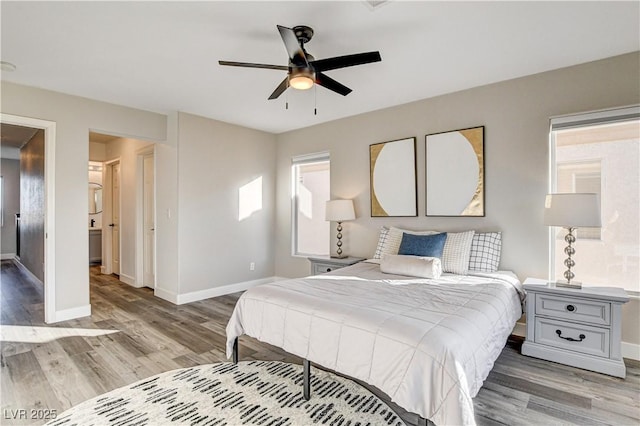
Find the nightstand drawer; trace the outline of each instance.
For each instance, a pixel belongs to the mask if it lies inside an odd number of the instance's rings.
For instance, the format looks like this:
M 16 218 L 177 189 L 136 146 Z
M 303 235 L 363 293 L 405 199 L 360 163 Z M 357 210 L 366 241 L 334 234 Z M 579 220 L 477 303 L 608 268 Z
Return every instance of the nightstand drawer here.
M 543 318 L 536 318 L 535 327 L 535 334 L 534 341 L 538 343 L 564 349 L 571 351 L 608 358 L 610 351 L 610 330 L 605 328 L 594 327 L 586 325 L 566 323 L 566 322 Z
M 335 265 L 324 264 L 318 263 L 314 263 L 313 266 L 313 275 L 315 275 L 330 272 L 334 270 L 340 269 L 340 267 Z
M 594 300 L 573 298 L 564 296 L 556 296 L 543 293 L 537 293 L 535 300 L 535 309 L 536 315 L 542 315 L 579 322 L 600 325 L 610 325 L 610 314 L 611 308 L 610 303 Z

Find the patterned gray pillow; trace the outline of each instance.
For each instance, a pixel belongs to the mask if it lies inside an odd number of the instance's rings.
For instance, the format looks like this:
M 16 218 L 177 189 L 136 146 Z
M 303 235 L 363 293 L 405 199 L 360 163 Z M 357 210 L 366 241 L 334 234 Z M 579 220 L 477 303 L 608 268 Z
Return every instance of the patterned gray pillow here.
M 499 266 L 501 253 L 501 232 L 483 232 L 475 234 L 472 241 L 468 268 L 470 271 L 483 272 L 496 272 Z
M 389 228 L 383 226 L 380 230 L 379 238 L 376 249 L 374 254 L 373 259 L 381 259 L 387 238 L 388 238 Z

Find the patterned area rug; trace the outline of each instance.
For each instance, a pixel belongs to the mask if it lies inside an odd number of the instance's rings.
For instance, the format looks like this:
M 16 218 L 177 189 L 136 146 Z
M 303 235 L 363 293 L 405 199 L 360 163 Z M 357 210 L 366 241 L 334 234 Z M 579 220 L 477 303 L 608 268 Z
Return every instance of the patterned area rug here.
M 211 364 L 167 372 L 112 391 L 87 401 L 66 411 L 47 425 L 161 425 L 168 424 L 213 425 L 332 425 L 336 426 L 377 425 L 405 426 L 404 422 L 385 404 L 366 389 L 349 380 L 315 368 L 311 372 L 311 400 L 305 401 L 302 396 L 302 366 L 278 362 L 250 361 L 236 364 L 228 363 Z

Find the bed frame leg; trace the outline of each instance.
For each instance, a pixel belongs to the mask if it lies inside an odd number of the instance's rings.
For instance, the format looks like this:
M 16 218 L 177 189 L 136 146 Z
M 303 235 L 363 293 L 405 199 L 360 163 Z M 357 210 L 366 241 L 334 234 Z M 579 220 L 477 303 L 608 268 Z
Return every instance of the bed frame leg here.
M 419 416 L 418 419 L 417 425 L 420 426 L 428 426 L 428 423 L 426 418 Z
M 311 369 L 310 361 L 309 361 L 305 359 L 303 361 L 303 395 L 304 399 L 308 401 L 310 398 L 310 367 Z
M 237 336 L 234 340 L 233 345 L 232 359 L 234 364 L 237 364 L 239 359 L 239 350 L 238 345 L 239 339 Z

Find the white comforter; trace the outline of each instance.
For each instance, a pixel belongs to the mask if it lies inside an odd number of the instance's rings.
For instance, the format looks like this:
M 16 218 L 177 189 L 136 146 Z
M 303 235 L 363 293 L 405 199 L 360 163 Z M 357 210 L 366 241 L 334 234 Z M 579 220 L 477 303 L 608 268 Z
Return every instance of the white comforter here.
M 397 404 L 438 424 L 475 424 L 472 399 L 478 392 L 521 314 L 522 287 L 515 275 L 509 273 L 483 274 L 479 276 L 464 276 L 445 274 L 438 280 L 398 276 L 381 273 L 377 264 L 361 263 L 331 273 L 258 286 L 246 291 L 239 300 L 227 326 L 227 356 L 231 356 L 234 338 L 244 334 L 282 348 L 286 351 L 328 368 L 364 381 L 381 389 Z

